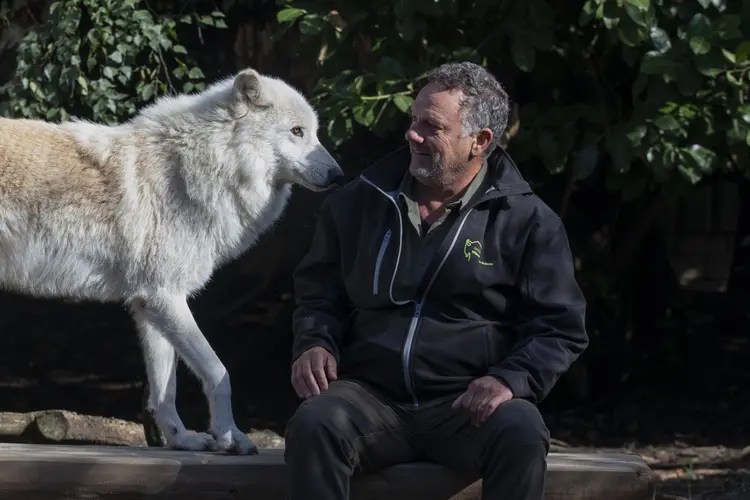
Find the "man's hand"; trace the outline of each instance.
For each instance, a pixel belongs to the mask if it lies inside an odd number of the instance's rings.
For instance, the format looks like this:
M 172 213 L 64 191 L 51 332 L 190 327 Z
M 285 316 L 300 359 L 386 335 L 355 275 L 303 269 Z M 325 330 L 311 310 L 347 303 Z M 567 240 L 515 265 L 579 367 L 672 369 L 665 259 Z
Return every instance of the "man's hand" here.
M 297 394 L 300 398 L 305 399 L 313 395 L 318 395 L 327 389 L 329 381 L 336 380 L 337 376 L 337 364 L 333 355 L 323 348 L 319 347 L 314 347 L 302 353 L 292 365 L 292 373 L 291 382 Z
M 453 409 L 464 408 L 470 412 L 471 421 L 473 425 L 478 426 L 486 421 L 499 405 L 513 398 L 512 391 L 496 378 L 491 376 L 484 376 L 473 381 L 469 386 L 467 390 L 456 399 L 452 405 Z

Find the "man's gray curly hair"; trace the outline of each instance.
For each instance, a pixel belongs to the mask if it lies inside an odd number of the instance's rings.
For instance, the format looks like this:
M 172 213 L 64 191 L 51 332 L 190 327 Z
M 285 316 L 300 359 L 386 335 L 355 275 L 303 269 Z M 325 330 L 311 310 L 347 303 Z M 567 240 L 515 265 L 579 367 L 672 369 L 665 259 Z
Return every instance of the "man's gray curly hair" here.
M 483 128 L 489 128 L 493 133 L 493 139 L 485 154 L 490 154 L 499 143 L 508 123 L 510 109 L 508 96 L 502 85 L 482 66 L 469 62 L 445 63 L 427 73 L 428 82 L 436 82 L 451 90 L 461 90 L 465 96 L 460 104 L 461 108 L 462 133 L 466 136 L 477 133 Z

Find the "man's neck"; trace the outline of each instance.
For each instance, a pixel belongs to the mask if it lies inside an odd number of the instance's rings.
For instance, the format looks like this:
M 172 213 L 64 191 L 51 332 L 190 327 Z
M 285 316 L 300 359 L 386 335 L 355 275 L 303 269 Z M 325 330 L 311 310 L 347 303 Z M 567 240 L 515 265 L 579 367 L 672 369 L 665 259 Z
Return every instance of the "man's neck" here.
M 466 190 L 482 167 L 482 158 L 477 161 L 472 162 L 469 167 L 458 175 L 454 176 L 448 184 L 427 184 L 420 182 L 414 182 L 413 188 L 415 200 L 421 205 L 436 208 L 445 204 L 459 197 Z

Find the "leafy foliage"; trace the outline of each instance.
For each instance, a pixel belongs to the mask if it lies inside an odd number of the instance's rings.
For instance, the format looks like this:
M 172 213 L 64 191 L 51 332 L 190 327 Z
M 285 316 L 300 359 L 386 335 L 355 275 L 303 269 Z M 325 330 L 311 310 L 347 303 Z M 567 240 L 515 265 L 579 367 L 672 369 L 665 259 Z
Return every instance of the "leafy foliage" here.
M 39 29 L 28 33 L 18 48 L 15 78 L 1 88 L 8 99 L 3 105 L 2 114 L 6 115 L 53 120 L 67 120 L 72 113 L 106 123 L 114 123 L 134 114 L 138 107 L 151 101 L 156 95 L 174 92 L 200 90 L 205 86 L 203 73 L 179 42 L 176 29 L 178 24 L 189 24 L 196 22 L 221 28 L 226 26 L 223 13 L 216 11 L 211 16 L 187 15 L 156 15 L 141 0 L 59 0 L 50 5 L 48 18 Z
M 460 8 L 454 0 L 380 0 L 374 9 L 351 2 L 284 2 L 276 17 L 284 31 L 295 25 L 309 51 L 317 51 L 320 75 L 314 96 L 332 142 L 340 145 L 358 126 L 370 128 L 380 134 L 390 133 L 407 112 L 425 70 L 446 61 L 471 60 L 493 69 L 520 103 L 521 131 L 512 143 L 515 157 L 526 164 L 538 164 L 549 174 L 567 173 L 575 180 L 583 180 L 603 169 L 608 187 L 628 201 L 655 187 L 673 188 L 688 187 L 715 172 L 733 170 L 747 165 L 750 140 L 750 104 L 747 99 L 750 64 L 750 2 L 723 0 L 595 0 L 577 2 L 473 0 L 469 8 Z M 534 97 L 524 102 L 527 93 Z

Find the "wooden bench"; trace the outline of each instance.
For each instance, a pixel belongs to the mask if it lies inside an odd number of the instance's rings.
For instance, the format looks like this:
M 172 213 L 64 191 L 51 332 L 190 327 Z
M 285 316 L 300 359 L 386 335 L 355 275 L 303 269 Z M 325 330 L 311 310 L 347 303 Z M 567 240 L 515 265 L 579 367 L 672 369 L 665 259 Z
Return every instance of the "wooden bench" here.
M 17 500 L 171 499 L 176 500 L 257 500 L 284 499 L 286 473 L 282 450 L 262 449 L 259 455 L 241 457 L 215 453 L 180 452 L 157 448 L 7 444 L 0 444 L 0 499 Z M 647 500 L 653 497 L 654 474 L 638 455 L 626 454 L 581 454 L 551 453 L 548 458 L 548 470 L 545 500 Z M 476 478 L 462 477 L 434 464 L 414 463 L 392 467 L 376 475 L 355 475 L 352 485 L 352 500 L 414 500 L 480 500 L 481 481 Z

